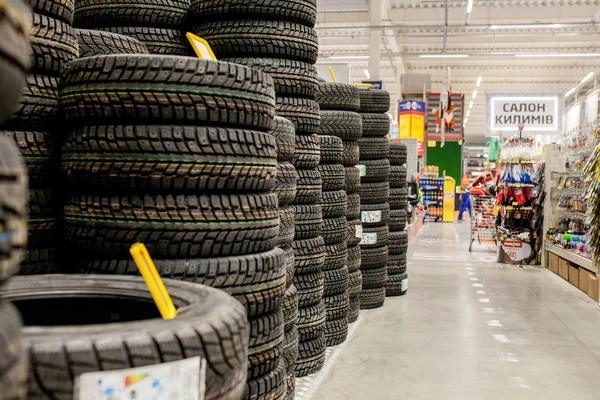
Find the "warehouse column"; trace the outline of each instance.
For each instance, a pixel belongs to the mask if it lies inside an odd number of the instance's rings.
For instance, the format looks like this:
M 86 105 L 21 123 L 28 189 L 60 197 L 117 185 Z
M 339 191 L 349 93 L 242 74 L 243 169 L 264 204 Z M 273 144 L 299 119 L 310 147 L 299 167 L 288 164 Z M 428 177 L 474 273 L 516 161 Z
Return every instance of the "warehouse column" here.
M 369 70 L 372 80 L 380 80 L 380 68 L 381 48 L 382 28 L 381 30 L 382 22 L 382 0 L 370 0 L 370 27 L 371 25 L 370 36 Z

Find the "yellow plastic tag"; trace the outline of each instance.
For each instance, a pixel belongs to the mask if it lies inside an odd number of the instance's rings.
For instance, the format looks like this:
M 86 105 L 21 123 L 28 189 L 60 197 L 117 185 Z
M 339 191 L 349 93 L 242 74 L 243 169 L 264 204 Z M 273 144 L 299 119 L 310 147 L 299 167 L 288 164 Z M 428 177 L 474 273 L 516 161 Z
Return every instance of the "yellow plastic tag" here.
M 334 83 L 337 83 L 337 78 L 336 80 L 335 74 L 332 67 L 329 67 L 329 71 L 331 75 L 332 79 Z
M 436 141 L 431 141 L 431 140 L 427 142 L 427 146 L 430 147 L 436 147 Z
M 356 83 L 354 86 L 360 89 L 361 88 L 367 89 L 367 90 L 371 88 L 372 86 L 372 84 L 366 84 L 360 83 Z
M 192 46 L 198 58 L 205 60 L 211 60 L 215 61 L 217 60 L 210 46 L 207 41 L 191 33 L 187 33 L 186 36 L 188 40 Z
M 168 293 L 144 244 L 140 243 L 135 243 L 130 249 L 130 253 L 144 280 L 147 285 L 152 297 L 160 312 L 163 319 L 172 319 L 176 317 L 177 311 Z
M 461 141 L 460 139 L 458 142 L 458 145 L 462 145 L 463 143 L 462 139 Z

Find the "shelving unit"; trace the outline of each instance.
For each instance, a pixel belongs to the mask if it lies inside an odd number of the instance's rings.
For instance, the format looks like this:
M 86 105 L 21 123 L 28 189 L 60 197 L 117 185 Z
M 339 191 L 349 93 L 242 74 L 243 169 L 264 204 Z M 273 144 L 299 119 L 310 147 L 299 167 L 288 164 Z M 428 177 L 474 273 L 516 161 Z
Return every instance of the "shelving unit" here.
M 420 181 L 420 186 L 423 193 L 423 204 L 426 208 L 426 212 L 424 218 L 425 221 L 434 222 L 439 222 L 443 220 L 444 192 L 444 178 L 432 173 L 424 173 Z

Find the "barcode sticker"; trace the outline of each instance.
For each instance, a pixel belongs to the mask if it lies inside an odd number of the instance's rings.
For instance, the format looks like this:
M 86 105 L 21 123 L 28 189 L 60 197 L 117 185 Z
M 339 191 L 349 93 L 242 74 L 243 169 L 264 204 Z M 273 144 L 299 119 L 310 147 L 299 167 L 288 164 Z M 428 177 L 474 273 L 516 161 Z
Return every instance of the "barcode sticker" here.
M 401 291 L 405 291 L 408 290 L 408 278 L 401 281 Z
M 364 177 L 367 176 L 367 170 L 366 165 L 356 165 L 356 168 L 359 169 L 360 175 L 360 177 Z
M 356 238 L 360 238 L 362 239 L 363 232 L 363 228 L 362 225 L 355 225 L 355 236 Z
M 376 211 L 362 211 L 361 214 L 361 222 L 366 223 L 377 223 L 382 221 L 382 213 L 381 209 Z
M 368 232 L 362 234 L 362 239 L 360 243 L 360 245 L 370 245 L 377 244 L 378 242 L 378 233 L 376 232 Z

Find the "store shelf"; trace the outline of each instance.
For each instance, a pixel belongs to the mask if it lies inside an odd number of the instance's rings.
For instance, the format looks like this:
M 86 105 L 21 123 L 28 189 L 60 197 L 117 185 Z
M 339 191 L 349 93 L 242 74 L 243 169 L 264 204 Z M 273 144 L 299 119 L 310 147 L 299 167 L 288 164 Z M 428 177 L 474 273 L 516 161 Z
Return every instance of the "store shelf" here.
M 589 258 L 562 248 L 553 244 L 549 242 L 545 241 L 544 244 L 544 249 L 549 252 L 553 253 L 559 256 L 564 259 L 569 261 L 591 272 L 596 273 L 598 272 L 598 268 L 594 266 L 593 260 Z

